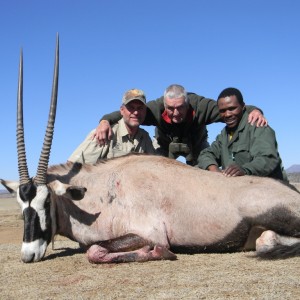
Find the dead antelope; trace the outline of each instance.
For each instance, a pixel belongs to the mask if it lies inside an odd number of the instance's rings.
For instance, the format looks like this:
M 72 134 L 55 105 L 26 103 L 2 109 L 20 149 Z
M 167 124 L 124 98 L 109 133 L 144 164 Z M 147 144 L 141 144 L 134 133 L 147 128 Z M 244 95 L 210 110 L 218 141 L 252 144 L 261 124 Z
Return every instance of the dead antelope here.
M 19 182 L 0 180 L 9 191 L 15 191 L 24 217 L 24 232 L 21 256 L 23 262 L 36 262 L 44 257 L 47 246 L 56 233 L 65 236 L 87 247 L 87 254 L 89 261 L 94 263 L 144 261 L 176 258 L 175 253 L 231 252 L 243 250 L 251 232 L 257 229 L 264 233 L 256 240 L 256 252 L 261 257 L 287 257 L 300 254 L 300 194 L 281 183 L 272 179 L 246 176 L 233 178 L 228 178 L 217 173 L 200 170 L 164 157 L 141 155 L 131 155 L 105 161 L 92 166 L 69 163 L 48 167 L 56 111 L 58 80 L 58 37 L 57 39 L 53 85 L 50 111 L 44 143 L 35 178 L 29 178 L 26 160 L 22 111 L 23 101 L 22 88 L 23 80 L 22 53 L 20 60 L 18 95 L 17 137 Z M 254 244 L 249 247 L 255 248 Z

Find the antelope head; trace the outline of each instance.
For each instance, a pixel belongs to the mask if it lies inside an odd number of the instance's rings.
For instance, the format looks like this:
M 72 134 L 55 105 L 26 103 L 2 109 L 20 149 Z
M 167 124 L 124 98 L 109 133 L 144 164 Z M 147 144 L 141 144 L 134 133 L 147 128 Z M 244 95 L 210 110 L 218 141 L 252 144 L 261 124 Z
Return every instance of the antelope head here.
M 23 114 L 23 54 L 21 48 L 20 56 L 18 86 L 17 101 L 17 144 L 18 160 L 19 182 L 1 180 L 1 183 L 11 192 L 16 192 L 17 200 L 21 207 L 24 220 L 24 227 L 23 240 L 21 252 L 21 258 L 23 262 L 35 262 L 41 260 L 45 254 L 47 246 L 50 242 L 55 231 L 54 224 L 51 220 L 51 192 L 46 183 L 49 159 L 53 136 L 56 111 L 58 86 L 59 60 L 59 39 L 57 34 L 56 42 L 54 72 L 52 90 L 51 102 L 47 126 L 43 145 L 35 177 L 31 178 L 29 176 L 27 164 L 24 137 Z

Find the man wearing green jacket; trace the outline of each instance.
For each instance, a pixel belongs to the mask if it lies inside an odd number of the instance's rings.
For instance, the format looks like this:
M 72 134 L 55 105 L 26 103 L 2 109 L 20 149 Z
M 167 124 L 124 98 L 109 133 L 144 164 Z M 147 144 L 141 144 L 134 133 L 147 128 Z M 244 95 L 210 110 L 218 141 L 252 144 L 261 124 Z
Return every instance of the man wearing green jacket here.
M 211 99 L 206 98 L 193 93 L 187 93 L 183 86 L 177 84 L 173 84 L 166 88 L 163 97 L 148 102 L 146 116 L 142 125 L 155 125 L 155 138 L 153 142 L 156 152 L 161 155 L 175 159 L 180 156 L 185 157 L 186 163 L 193 166 L 197 164 L 197 159 L 201 150 L 209 146 L 207 139 L 207 130 L 206 125 L 216 122 L 221 122 L 216 101 Z M 116 112 L 103 116 L 96 130 L 95 137 L 99 144 L 103 145 L 111 139 L 111 129 L 110 125 L 119 120 L 121 116 L 119 112 Z M 259 110 L 252 106 L 246 106 L 250 113 L 248 121 L 253 124 L 256 120 L 256 126 L 263 126 L 267 124 L 267 121 Z
M 221 119 L 226 123 L 225 127 L 210 146 L 201 152 L 198 158 L 198 167 L 211 171 L 221 172 L 226 176 L 234 176 L 253 175 L 270 177 L 282 180 L 287 180 L 286 174 L 282 166 L 282 161 L 278 152 L 276 137 L 273 129 L 270 126 L 262 127 L 251 126 L 248 122 L 248 114 L 245 109 L 245 105 L 242 94 L 238 89 L 232 88 L 227 88 L 220 93 L 217 102 Z

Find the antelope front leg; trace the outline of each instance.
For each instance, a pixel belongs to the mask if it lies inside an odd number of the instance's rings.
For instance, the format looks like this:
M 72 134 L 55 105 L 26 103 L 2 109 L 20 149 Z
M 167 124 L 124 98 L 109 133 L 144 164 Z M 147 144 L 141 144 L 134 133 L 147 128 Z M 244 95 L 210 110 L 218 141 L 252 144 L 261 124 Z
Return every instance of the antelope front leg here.
M 149 242 L 142 238 L 136 235 L 129 234 L 122 237 L 107 241 L 103 241 L 91 246 L 88 250 L 87 254 L 89 262 L 94 263 L 110 263 L 133 262 L 142 262 L 154 260 L 160 260 L 164 259 L 169 260 L 176 260 L 176 255 L 171 252 L 165 246 L 155 245 L 151 251 L 152 246 Z

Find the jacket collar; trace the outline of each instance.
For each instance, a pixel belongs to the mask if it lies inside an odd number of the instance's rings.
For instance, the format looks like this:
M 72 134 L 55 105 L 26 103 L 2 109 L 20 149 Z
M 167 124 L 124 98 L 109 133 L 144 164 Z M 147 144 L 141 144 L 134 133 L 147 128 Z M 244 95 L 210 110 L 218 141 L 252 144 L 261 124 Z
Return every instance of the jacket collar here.
M 243 114 L 242 119 L 240 121 L 238 126 L 234 132 L 234 133 L 231 140 L 230 139 L 229 144 L 236 140 L 238 136 L 238 132 L 242 131 L 245 127 L 247 125 L 248 119 L 248 114 L 246 110 Z M 226 127 L 226 133 L 228 134 L 231 130 L 226 125 L 225 129 Z

